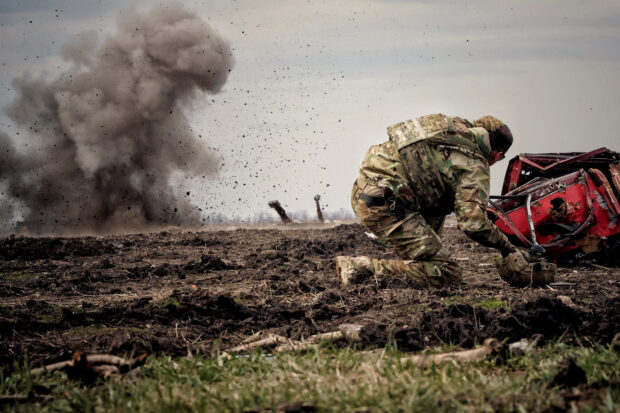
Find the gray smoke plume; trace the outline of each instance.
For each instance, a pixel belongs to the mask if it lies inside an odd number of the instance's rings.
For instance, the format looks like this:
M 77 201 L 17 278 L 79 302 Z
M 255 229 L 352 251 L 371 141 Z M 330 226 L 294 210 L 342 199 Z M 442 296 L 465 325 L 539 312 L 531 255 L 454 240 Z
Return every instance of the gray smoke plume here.
M 199 91 L 217 93 L 225 82 L 233 64 L 230 46 L 196 14 L 175 3 L 157 7 L 145 15 L 125 11 L 119 19 L 117 33 L 106 38 L 98 48 L 96 33 L 86 33 L 62 48 L 62 56 L 72 68 L 52 80 L 27 76 L 13 80 L 19 96 L 7 109 L 8 116 L 26 133 L 14 140 L 4 133 L 0 134 L 0 206 L 0 228 L 12 220 L 32 232 L 59 233 L 99 232 L 133 229 L 162 225 L 194 225 L 200 223 L 200 214 L 184 195 L 177 199 L 178 189 L 172 188 L 171 179 L 178 171 L 203 177 L 217 170 L 216 158 L 193 132 L 183 111 Z

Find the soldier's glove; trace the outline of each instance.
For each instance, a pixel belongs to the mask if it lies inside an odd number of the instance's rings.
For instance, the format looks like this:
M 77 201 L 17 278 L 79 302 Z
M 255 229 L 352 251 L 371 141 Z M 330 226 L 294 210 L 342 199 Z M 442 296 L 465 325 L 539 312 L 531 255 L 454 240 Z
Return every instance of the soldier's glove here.
M 529 261 L 540 261 L 540 260 L 545 258 L 546 254 L 546 250 L 541 245 L 535 244 L 531 247 L 531 248 L 529 252 Z
M 501 278 L 511 285 L 516 287 L 537 286 L 542 286 L 554 281 L 557 270 L 557 266 L 541 258 L 534 257 L 526 252 L 518 251 L 509 254 L 497 262 L 497 268 Z

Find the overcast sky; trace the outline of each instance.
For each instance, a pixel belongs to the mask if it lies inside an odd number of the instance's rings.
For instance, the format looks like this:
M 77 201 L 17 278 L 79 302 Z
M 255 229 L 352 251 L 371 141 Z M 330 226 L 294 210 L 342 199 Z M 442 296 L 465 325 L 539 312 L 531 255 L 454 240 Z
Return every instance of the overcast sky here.
M 222 164 L 219 174 L 207 181 L 179 176 L 179 191 L 191 190 L 192 200 L 198 205 L 210 205 L 209 213 L 218 212 L 243 218 L 267 209 L 267 200 L 278 199 L 288 210 L 313 210 L 313 195 L 319 194 L 326 209 L 349 208 L 350 189 L 363 156 L 370 145 L 387 140 L 386 126 L 414 117 L 437 112 L 474 119 L 489 113 L 507 122 L 516 138 L 508 158 L 522 152 L 585 151 L 603 146 L 620 151 L 616 122 L 620 117 L 620 1 L 457 1 L 374 1 L 222 0 L 182 2 L 188 8 L 196 11 L 231 43 L 236 64 L 220 94 L 199 96 L 192 110 L 192 123 L 206 145 L 216 149 Z M 51 79 L 67 67 L 60 57 L 61 44 L 87 30 L 97 30 L 100 39 L 115 31 L 116 19 L 128 2 L 113 0 L 0 0 L 0 105 L 4 107 L 15 97 L 11 80 L 29 71 L 35 77 L 45 72 Z M 492 190 L 499 194 L 507 160 L 492 167 Z M 15 126 L 2 114 L 0 129 L 15 137 Z M 159 1 L 134 1 L 137 10 L 147 10 Z

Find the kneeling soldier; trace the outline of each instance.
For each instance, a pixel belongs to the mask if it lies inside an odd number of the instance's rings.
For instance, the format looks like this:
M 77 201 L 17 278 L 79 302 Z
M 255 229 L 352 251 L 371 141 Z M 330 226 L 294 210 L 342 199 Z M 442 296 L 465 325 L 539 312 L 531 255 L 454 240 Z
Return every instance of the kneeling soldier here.
M 362 224 L 382 243 L 396 253 L 402 260 L 373 259 L 368 257 L 336 257 L 337 271 L 344 285 L 365 274 L 384 279 L 403 279 L 410 285 L 440 287 L 460 282 L 462 272 L 442 245 L 439 236 L 446 215 L 455 211 L 458 227 L 472 239 L 484 246 L 498 249 L 505 258 L 511 254 L 520 254 L 530 263 L 529 254 L 521 253 L 488 218 L 484 208 L 488 202 L 490 183 L 490 166 L 502 159 L 513 142 L 511 131 L 503 122 L 491 116 L 485 116 L 473 122 L 461 118 L 435 114 L 399 123 L 388 128 L 389 141 L 371 147 L 365 156 L 352 192 L 352 208 Z M 553 271 L 536 274 L 530 279 L 536 284 L 551 281 Z M 501 277 L 510 282 L 511 276 Z M 521 279 L 513 284 L 524 284 Z

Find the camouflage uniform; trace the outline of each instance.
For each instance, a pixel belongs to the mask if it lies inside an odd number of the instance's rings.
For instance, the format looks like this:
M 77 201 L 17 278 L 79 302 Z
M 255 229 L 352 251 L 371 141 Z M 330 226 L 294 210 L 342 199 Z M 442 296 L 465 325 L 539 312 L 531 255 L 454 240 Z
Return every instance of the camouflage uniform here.
M 359 176 L 354 185 L 351 199 L 353 210 L 364 226 L 377 236 L 378 240 L 391 249 L 403 260 L 371 260 L 375 276 L 389 278 L 404 278 L 411 284 L 441 286 L 458 282 L 461 277 L 461 272 L 441 243 L 439 236 L 446 215 L 454 211 L 459 228 L 480 244 L 507 252 L 516 249 L 501 232 L 490 222 L 483 207 L 487 204 L 490 184 L 490 171 L 487 159 L 491 151 L 488 133 L 484 128 L 477 128 L 464 119 L 437 114 L 414 119 L 388 127 L 389 141 L 371 147 L 362 163 Z

